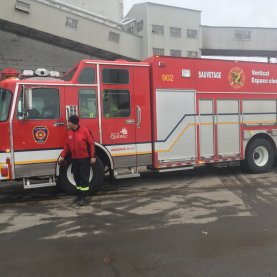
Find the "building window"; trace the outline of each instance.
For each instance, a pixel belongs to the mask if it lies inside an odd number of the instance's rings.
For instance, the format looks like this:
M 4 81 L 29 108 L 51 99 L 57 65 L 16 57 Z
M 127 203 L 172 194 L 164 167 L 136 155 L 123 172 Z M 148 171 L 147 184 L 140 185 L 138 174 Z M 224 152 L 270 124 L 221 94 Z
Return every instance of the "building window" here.
M 235 30 L 235 32 L 234 36 L 235 40 L 251 40 L 251 31 L 247 30 Z
M 181 28 L 171 27 L 170 28 L 170 36 L 175 37 L 181 37 Z
M 68 17 L 66 17 L 66 26 L 74 29 L 77 29 L 78 21 L 78 20 Z
M 127 28 L 127 32 L 132 33 L 134 32 L 134 26 L 130 26 L 132 27 Z
M 158 25 L 152 25 L 152 33 L 154 34 L 163 35 L 164 33 L 164 26 Z
M 141 20 L 141 21 L 137 23 L 137 32 L 139 32 L 143 30 L 143 20 Z
M 171 49 L 170 52 L 171 57 L 172 56 L 181 57 L 181 50 L 179 50 Z
M 196 51 L 187 51 L 187 57 L 196 58 L 198 57 L 198 52 Z
M 113 32 L 110 31 L 109 34 L 109 41 L 119 42 L 120 38 L 120 34 Z
M 30 9 L 31 5 L 22 1 L 17 0 L 15 5 L 15 9 L 22 12 L 27 13 L 31 12 L 30 11 Z
M 153 48 L 153 55 L 164 55 L 164 49 L 162 48 Z
M 189 29 L 187 31 L 187 38 L 191 38 L 196 39 L 198 36 L 198 31 L 197 30 Z

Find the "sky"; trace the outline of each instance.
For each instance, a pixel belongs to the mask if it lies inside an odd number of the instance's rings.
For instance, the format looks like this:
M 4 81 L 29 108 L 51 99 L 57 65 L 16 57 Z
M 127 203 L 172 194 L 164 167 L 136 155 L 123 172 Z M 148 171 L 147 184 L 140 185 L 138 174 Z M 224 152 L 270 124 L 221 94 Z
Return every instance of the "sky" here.
M 170 0 L 149 0 L 151 1 L 143 0 L 124 0 L 124 13 L 126 14 L 134 4 L 148 2 L 168 5 L 191 9 L 199 10 L 202 11 L 201 16 L 201 24 L 211 26 L 222 26 L 245 27 L 256 27 L 277 28 L 277 0 Z

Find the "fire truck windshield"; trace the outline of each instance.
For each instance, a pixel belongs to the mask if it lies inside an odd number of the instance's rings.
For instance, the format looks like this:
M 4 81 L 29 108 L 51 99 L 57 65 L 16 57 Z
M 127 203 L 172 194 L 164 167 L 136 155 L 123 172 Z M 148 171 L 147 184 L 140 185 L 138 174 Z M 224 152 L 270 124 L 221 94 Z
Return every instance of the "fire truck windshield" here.
M 10 91 L 3 89 L 0 88 L 0 122 L 6 121 L 8 118 L 11 101 L 12 97 L 12 93 Z

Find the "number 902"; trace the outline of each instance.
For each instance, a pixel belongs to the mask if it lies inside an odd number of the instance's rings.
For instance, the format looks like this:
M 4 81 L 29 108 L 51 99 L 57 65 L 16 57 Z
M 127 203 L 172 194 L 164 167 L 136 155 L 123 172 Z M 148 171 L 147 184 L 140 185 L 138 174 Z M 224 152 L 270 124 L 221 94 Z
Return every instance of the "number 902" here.
M 173 82 L 173 78 L 174 79 L 172 74 L 162 74 L 162 81 L 165 82 Z

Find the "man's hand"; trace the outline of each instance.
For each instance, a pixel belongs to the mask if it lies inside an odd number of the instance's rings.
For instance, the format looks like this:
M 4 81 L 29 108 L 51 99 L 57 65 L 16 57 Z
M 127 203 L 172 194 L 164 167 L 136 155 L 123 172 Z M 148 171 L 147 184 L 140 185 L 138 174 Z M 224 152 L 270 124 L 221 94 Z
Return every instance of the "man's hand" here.
M 58 162 L 59 165 L 64 166 L 65 164 L 65 159 L 63 157 L 59 157 Z
M 96 158 L 91 158 L 90 161 L 91 164 L 95 164 L 96 162 Z

